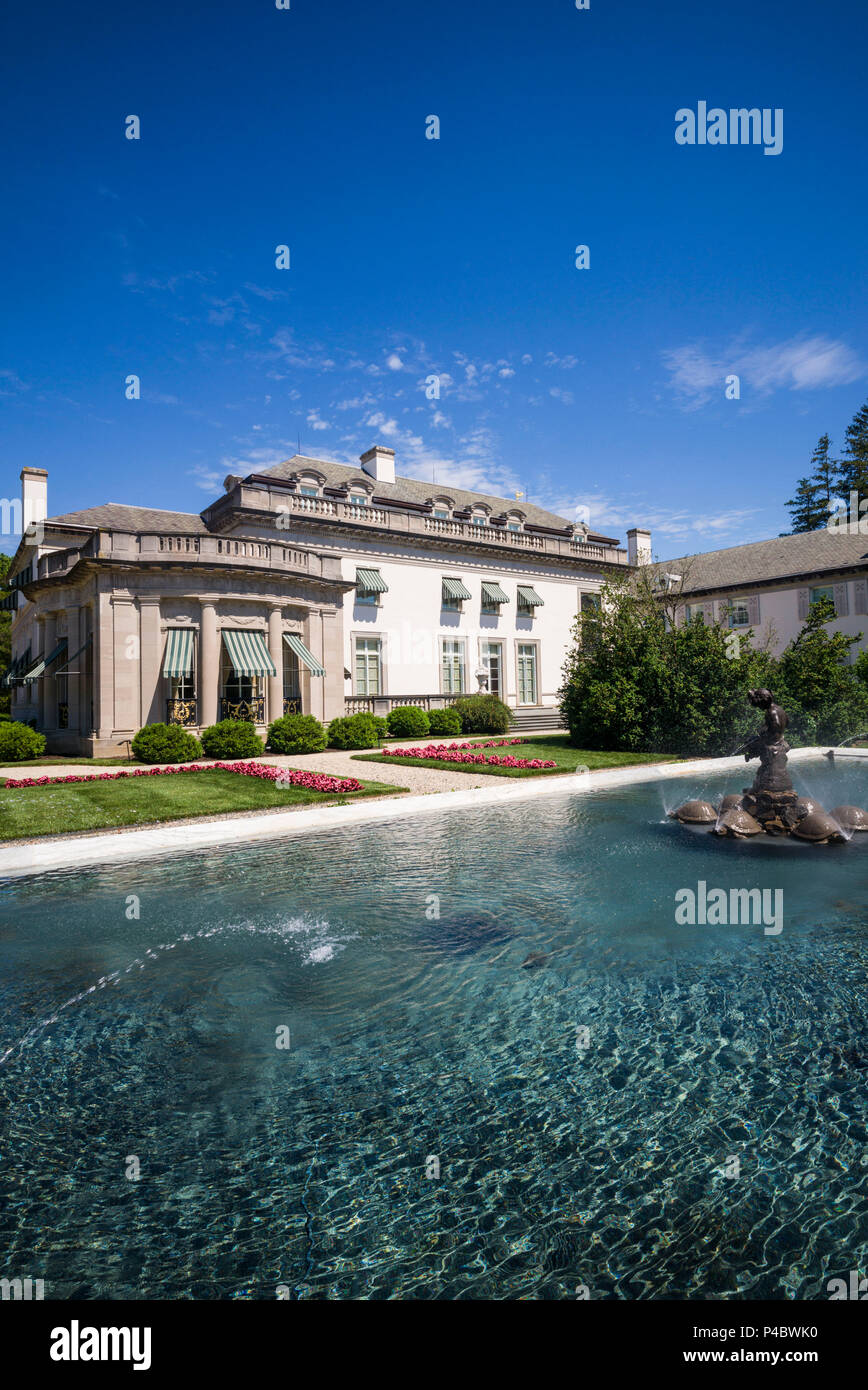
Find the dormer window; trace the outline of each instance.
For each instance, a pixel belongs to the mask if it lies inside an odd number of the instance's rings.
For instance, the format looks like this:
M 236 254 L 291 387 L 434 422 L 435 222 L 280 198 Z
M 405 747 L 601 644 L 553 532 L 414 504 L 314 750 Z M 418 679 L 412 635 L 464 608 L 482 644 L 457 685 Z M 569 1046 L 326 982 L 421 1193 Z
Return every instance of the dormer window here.
M 361 493 L 357 494 L 354 493 L 349 495 L 349 504 L 362 507 L 367 505 L 369 500 L 366 494 Z
M 319 490 L 317 486 L 308 484 L 302 484 L 299 489 L 300 495 L 308 497 L 317 497 L 319 494 Z
M 508 514 L 507 519 L 507 530 L 511 532 L 518 532 L 521 530 L 522 522 L 521 518 L 515 514 Z
M 487 525 L 488 519 L 487 515 L 484 513 L 476 510 L 471 517 L 471 523 L 475 526 L 483 526 Z
M 437 519 L 448 520 L 450 515 L 449 511 L 445 508 L 435 508 L 432 515 Z

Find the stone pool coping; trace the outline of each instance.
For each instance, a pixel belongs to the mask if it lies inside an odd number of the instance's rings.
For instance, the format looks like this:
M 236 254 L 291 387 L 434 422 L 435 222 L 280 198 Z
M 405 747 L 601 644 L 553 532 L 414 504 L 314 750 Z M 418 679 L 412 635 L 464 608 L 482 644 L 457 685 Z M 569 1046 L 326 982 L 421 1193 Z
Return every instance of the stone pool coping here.
M 359 803 L 240 814 L 139 828 L 121 828 L 72 836 L 48 837 L 0 846 L 0 878 L 14 878 L 51 871 L 122 862 L 221 846 L 229 847 L 364 823 L 374 824 L 432 813 L 512 803 L 551 795 L 584 794 L 645 782 L 673 780 L 694 775 L 704 780 L 723 772 L 739 772 L 752 777 L 756 769 L 748 769 L 742 756 L 682 761 L 515 780 L 498 778 L 496 785 L 425 794 L 374 798 Z M 790 762 L 814 759 L 827 753 L 827 746 L 792 749 Z M 868 759 L 868 749 L 859 751 Z

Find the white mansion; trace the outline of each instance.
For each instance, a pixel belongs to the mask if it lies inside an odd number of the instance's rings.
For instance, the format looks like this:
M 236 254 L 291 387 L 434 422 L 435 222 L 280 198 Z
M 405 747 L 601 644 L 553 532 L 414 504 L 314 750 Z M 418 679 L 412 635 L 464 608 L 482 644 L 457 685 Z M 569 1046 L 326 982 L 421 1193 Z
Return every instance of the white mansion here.
M 97 755 L 120 751 L 144 723 L 173 721 L 197 730 L 225 716 L 251 719 L 261 730 L 287 710 L 311 713 L 323 720 L 364 709 L 383 714 L 397 704 L 444 705 L 460 694 L 486 688 L 536 721 L 553 715 L 575 614 L 596 603 L 606 575 L 650 560 L 650 534 L 637 528 L 628 533 L 628 548 L 535 505 L 395 476 L 394 451 L 377 445 L 363 455 L 357 468 L 300 456 L 246 477 L 227 476 L 224 494 L 197 515 L 111 503 L 48 518 L 46 471 L 27 467 L 21 473 L 26 531 L 14 557 L 4 606 L 12 609 L 11 714 L 42 729 L 53 751 Z

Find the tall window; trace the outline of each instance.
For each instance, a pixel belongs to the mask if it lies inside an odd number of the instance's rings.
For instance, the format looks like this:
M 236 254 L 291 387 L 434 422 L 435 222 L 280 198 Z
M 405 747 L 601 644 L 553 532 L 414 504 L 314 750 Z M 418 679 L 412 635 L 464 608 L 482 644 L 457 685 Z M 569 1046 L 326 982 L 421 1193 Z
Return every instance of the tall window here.
M 747 603 L 741 602 L 732 602 L 727 611 L 727 620 L 730 628 L 744 627 L 750 625 L 750 620 L 749 609 Z
M 834 605 L 835 601 L 834 586 L 820 586 L 811 588 L 809 592 L 810 603 L 812 604 L 824 598 L 829 599 Z
M 517 654 L 518 704 L 537 704 L 537 647 L 533 644 L 519 644 Z
M 283 642 L 283 689 L 284 713 L 302 713 L 299 662 L 296 653 L 289 648 L 286 642 Z
M 464 645 L 463 641 L 452 639 L 442 639 L 442 676 L 443 692 L 447 694 L 462 694 L 465 689 L 465 668 Z
M 375 696 L 381 694 L 381 644 L 378 638 L 360 638 L 355 639 L 355 693 L 359 695 Z
M 498 697 L 501 697 L 502 679 L 502 644 L 498 642 L 487 642 L 482 644 L 482 664 L 487 673 L 488 679 L 488 692 Z
M 237 673 L 231 663 L 229 655 L 224 646 L 221 657 L 221 680 L 222 698 L 234 705 L 244 702 L 249 703 L 263 694 L 263 677 L 256 675 L 242 675 Z

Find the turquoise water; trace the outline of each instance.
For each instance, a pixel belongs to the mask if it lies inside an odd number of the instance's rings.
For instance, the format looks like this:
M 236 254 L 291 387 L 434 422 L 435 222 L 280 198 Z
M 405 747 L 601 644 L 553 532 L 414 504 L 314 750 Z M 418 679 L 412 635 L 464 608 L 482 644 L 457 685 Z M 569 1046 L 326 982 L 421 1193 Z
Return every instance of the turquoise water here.
M 238 849 L 5 883 L 0 902 L 0 1276 L 44 1278 L 47 1298 L 574 1298 L 581 1284 L 596 1298 L 824 1298 L 826 1280 L 868 1267 L 868 835 L 839 847 L 720 842 L 667 820 L 665 810 L 704 789 L 696 778 L 583 796 L 553 795 L 503 808 L 443 813 Z M 783 889 L 783 931 L 772 937 L 759 925 L 677 926 L 674 894 L 701 881 L 711 886 Z M 798 783 L 828 805 L 868 802 L 868 768 L 822 764 L 796 767 Z M 740 789 L 744 775 L 708 781 L 703 794 Z M 524 969 L 529 952 L 547 959 Z

